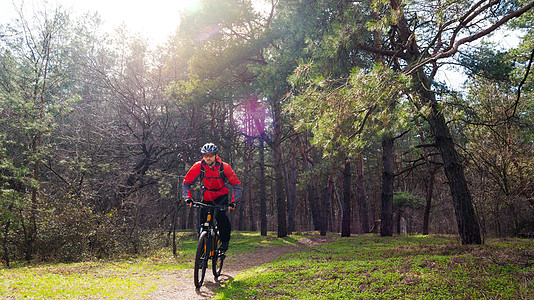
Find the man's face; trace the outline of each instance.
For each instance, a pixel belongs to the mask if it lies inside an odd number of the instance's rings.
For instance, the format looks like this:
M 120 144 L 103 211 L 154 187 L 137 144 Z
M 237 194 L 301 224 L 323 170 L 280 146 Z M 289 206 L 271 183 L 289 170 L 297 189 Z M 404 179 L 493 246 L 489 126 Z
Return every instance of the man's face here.
M 215 163 L 217 154 L 213 153 L 207 153 L 203 155 L 204 159 L 204 160 L 208 166 L 212 166 Z

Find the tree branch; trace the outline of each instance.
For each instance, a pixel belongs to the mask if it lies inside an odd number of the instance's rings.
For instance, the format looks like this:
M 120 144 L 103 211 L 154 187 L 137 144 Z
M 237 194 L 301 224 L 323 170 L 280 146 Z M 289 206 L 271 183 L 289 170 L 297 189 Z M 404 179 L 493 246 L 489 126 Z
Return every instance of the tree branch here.
M 411 74 L 420 68 L 431 62 L 438 60 L 438 59 L 450 57 L 457 53 L 460 46 L 464 44 L 472 42 L 476 40 L 489 34 L 510 20 L 518 17 L 534 7 L 534 0 L 519 9 L 511 12 L 507 14 L 502 18 L 498 21 L 485 29 L 474 34 L 468 36 L 457 41 L 445 51 L 437 53 L 437 54 L 430 57 L 411 67 L 405 74 Z
M 517 97 L 515 102 L 513 106 L 513 111 L 511 115 L 512 116 L 514 116 L 516 112 L 518 104 L 519 104 L 521 93 L 521 89 L 524 83 L 525 83 L 528 76 L 529 75 L 533 60 L 534 60 L 534 48 L 533 48 L 531 53 L 530 56 L 526 71 L 524 76 L 518 87 Z

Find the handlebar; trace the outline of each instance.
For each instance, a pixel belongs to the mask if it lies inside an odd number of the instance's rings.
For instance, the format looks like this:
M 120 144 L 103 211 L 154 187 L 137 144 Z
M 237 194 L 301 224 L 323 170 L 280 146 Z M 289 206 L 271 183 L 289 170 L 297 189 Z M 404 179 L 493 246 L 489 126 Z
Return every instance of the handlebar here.
M 212 205 L 201 202 L 193 201 L 193 206 L 191 207 L 201 207 L 211 209 L 215 209 L 219 210 L 224 211 L 228 210 L 229 206 L 230 205 Z

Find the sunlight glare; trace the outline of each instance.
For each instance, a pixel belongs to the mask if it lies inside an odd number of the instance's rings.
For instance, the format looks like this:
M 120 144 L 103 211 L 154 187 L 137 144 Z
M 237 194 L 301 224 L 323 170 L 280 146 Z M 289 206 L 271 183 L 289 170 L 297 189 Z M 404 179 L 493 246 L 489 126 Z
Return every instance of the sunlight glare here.
M 184 0 L 178 2 L 185 2 L 184 7 L 185 10 L 190 13 L 194 13 L 199 11 L 200 9 L 200 0 Z
M 79 16 L 88 12 L 98 12 L 104 23 L 104 30 L 111 32 L 123 24 L 133 33 L 139 33 L 149 39 L 152 43 L 159 44 L 165 41 L 169 35 L 173 34 L 179 25 L 180 21 L 180 14 L 185 12 L 194 13 L 199 11 L 200 7 L 200 0 L 153 0 L 149 1 L 141 0 L 93 0 L 91 1 L 81 0 L 0 0 L 1 7 L 0 16 L 4 19 L 10 20 L 17 17 L 14 7 L 19 7 L 23 2 L 26 9 L 30 9 L 30 13 L 33 7 L 41 1 L 45 3 L 47 9 L 53 9 L 59 6 Z

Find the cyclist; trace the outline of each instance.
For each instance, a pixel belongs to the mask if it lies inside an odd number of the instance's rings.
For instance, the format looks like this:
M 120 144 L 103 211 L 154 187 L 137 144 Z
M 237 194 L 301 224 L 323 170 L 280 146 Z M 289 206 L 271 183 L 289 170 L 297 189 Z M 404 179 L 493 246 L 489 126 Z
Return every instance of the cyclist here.
M 207 143 L 200 149 L 204 159 L 195 163 L 187 173 L 183 181 L 183 192 L 186 204 L 191 207 L 193 202 L 190 189 L 194 181 L 200 176 L 203 192 L 203 202 L 208 204 L 217 205 L 229 205 L 230 210 L 234 209 L 241 196 L 241 184 L 234 171 L 228 164 L 223 162 L 218 155 L 218 147 L 212 143 Z M 221 238 L 221 242 L 220 251 L 225 252 L 228 248 L 231 230 L 231 225 L 228 217 L 224 211 L 218 211 L 215 216 L 218 226 Z M 225 184 L 225 178 L 233 186 L 234 194 L 229 202 L 229 191 Z M 201 209 L 199 219 L 201 224 L 205 221 L 207 214 L 207 209 Z

